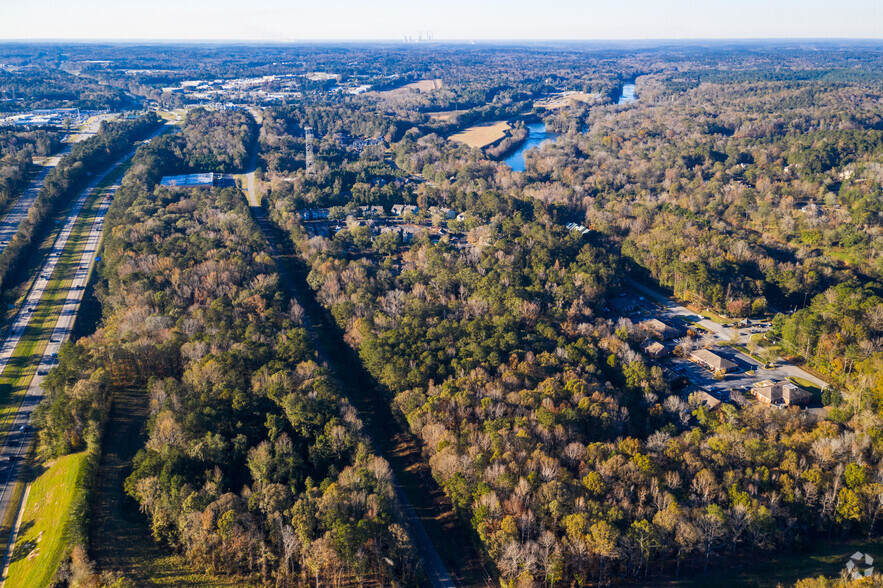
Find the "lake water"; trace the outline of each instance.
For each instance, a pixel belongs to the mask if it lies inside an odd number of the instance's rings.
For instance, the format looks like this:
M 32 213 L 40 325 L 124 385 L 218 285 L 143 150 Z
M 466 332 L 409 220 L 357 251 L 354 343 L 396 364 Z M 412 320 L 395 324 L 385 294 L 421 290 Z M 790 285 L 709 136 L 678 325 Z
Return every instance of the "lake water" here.
M 621 96 L 619 98 L 617 104 L 625 104 L 636 101 L 635 90 L 635 83 L 626 83 L 623 87 Z
M 526 125 L 528 132 L 528 138 L 518 147 L 519 148 L 504 160 L 507 165 L 514 171 L 522 172 L 525 170 L 524 153 L 528 150 L 537 146 L 546 141 L 555 140 L 560 134 L 547 131 L 544 123 L 540 122 Z

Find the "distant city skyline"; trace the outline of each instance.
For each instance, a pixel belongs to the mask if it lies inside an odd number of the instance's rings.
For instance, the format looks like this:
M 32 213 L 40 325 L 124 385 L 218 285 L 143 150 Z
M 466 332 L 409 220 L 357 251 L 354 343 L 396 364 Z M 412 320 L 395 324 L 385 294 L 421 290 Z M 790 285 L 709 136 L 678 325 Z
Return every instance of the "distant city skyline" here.
M 0 25 L 0 40 L 215 40 L 285 42 L 315 40 L 397 40 L 429 33 L 438 41 L 501 40 L 591 40 L 848 38 L 883 39 L 883 0 L 745 0 L 741 2 L 718 0 L 624 0 L 617 2 L 590 0 L 448 0 L 443 2 L 422 0 L 250 0 L 155 0 L 135 3 L 128 0 L 50 0 L 41 3 L 6 0 Z

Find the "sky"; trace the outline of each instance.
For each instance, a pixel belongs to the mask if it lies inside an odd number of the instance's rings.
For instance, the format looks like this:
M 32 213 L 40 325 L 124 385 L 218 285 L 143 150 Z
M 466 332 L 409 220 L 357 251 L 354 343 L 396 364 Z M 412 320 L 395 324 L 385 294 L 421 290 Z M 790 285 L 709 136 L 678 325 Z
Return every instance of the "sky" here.
M 149 40 L 232 40 L 278 42 L 316 40 L 394 40 L 429 32 L 439 41 L 500 40 L 587 40 L 783 38 L 844 38 L 883 39 L 883 0 L 413 0 L 40 0 L 0 0 L 0 40 L 78 39 Z

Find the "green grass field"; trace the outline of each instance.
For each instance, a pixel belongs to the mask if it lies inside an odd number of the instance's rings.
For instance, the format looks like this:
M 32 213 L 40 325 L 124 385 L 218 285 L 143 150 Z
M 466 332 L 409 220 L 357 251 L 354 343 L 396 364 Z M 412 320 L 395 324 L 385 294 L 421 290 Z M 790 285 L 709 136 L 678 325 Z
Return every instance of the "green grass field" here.
M 788 377 L 787 379 L 796 385 L 813 394 L 813 402 L 821 404 L 822 389 L 810 381 L 806 379 L 798 377 Z
M 825 248 L 825 254 L 830 257 L 840 260 L 849 265 L 856 266 L 862 266 L 863 261 L 859 255 L 854 252 L 847 252 L 840 248 Z
M 184 556 L 167 554 L 156 547 L 156 549 L 146 548 L 134 561 L 140 568 L 140 572 L 136 579 L 136 585 L 141 586 L 185 588 L 247 588 L 256 587 L 261 585 L 241 578 L 224 578 L 195 571 Z
M 5 584 L 6 588 L 47 586 L 67 548 L 66 533 L 69 525 L 70 507 L 80 486 L 86 460 L 86 452 L 80 453 L 65 456 L 45 465 L 47 469 L 40 474 L 31 485 L 20 528 L 18 539 L 12 552 L 11 563 Z

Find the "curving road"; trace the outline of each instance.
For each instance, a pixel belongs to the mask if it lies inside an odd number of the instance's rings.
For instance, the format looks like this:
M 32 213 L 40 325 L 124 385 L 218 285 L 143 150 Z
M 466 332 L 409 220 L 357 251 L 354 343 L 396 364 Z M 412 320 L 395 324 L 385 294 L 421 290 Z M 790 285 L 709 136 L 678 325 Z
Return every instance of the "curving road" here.
M 17 509 L 21 508 L 21 504 L 10 504 L 12 489 L 21 472 L 23 458 L 36 434 L 30 426 L 32 412 L 42 398 L 41 382 L 45 373 L 56 363 L 58 350 L 70 336 L 101 241 L 104 225 L 104 218 L 119 184 L 115 184 L 106 191 L 107 197 L 101 201 L 79 257 L 75 259 L 76 267 L 55 326 L 38 364 L 37 370 L 13 419 L 4 443 L 0 451 L 0 517 L 4 516 L 10 506 Z M 51 251 L 0 348 L 0 375 L 5 370 L 46 289 L 73 231 L 80 214 L 100 183 L 133 155 L 134 151 L 118 161 L 93 181 L 77 199 L 54 243 Z M 0 582 L 5 581 L 6 569 L 17 529 L 13 529 L 4 557 L 3 571 Z M 161 126 L 148 140 L 165 130 Z

